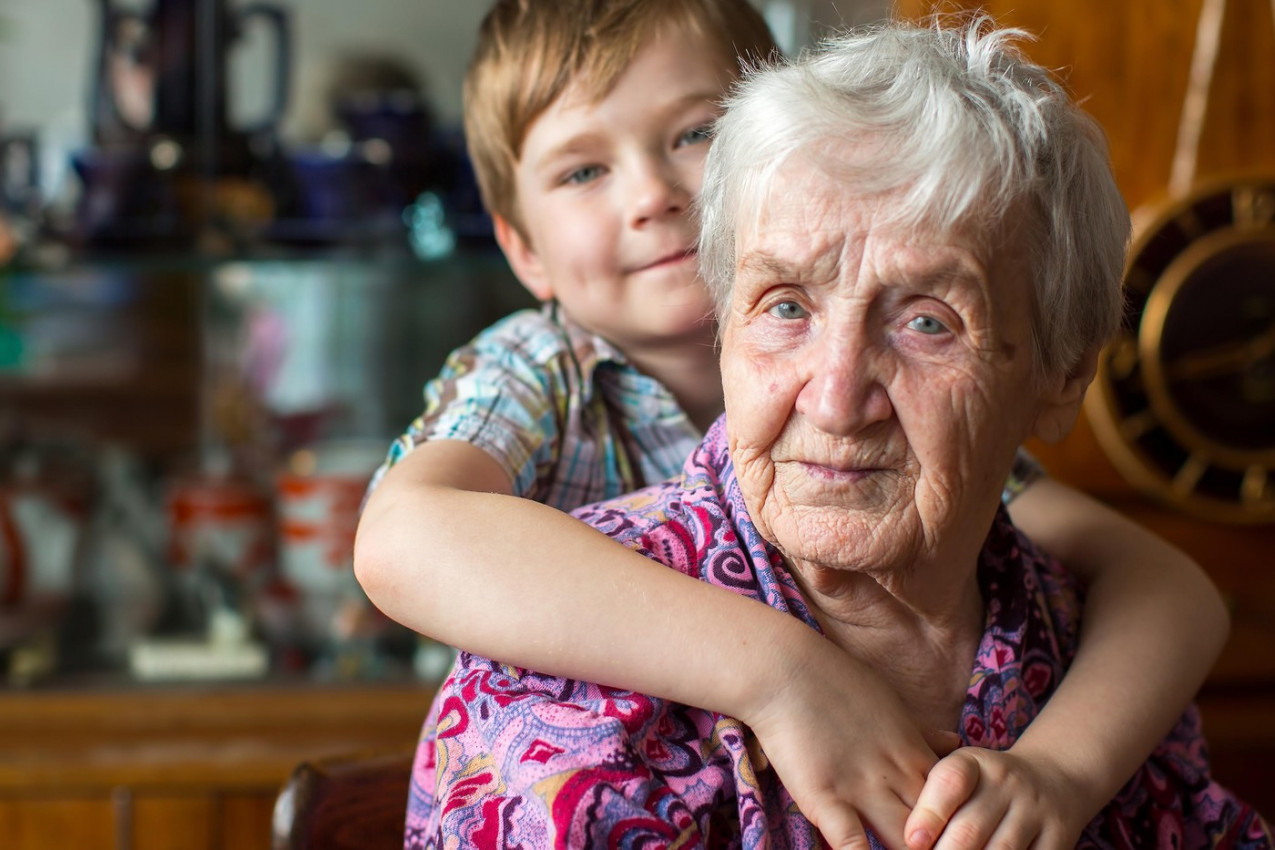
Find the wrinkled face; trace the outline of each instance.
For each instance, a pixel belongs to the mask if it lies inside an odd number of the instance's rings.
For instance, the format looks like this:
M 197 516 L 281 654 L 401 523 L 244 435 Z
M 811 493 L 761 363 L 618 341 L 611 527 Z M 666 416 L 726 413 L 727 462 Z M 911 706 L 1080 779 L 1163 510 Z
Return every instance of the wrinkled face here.
M 732 79 L 731 66 L 689 33 L 670 30 L 644 46 L 601 101 L 580 85 L 570 87 L 528 129 L 515 176 L 523 234 L 506 231 L 502 246 L 523 283 L 541 299 L 556 298 L 573 319 L 623 348 L 711 331 L 712 305 L 699 275 L 694 251 L 698 234 L 690 204 L 699 190 L 711 123 L 720 111 L 718 103 Z
M 1031 430 L 1042 397 L 1033 380 L 1029 336 L 1030 286 L 1023 256 L 1000 237 L 988 241 L 1001 247 L 990 254 L 959 235 L 933 236 L 888 227 L 876 210 L 891 197 L 858 197 L 844 181 L 818 168 L 814 156 L 802 155 L 782 168 L 755 222 L 743 222 L 738 232 L 736 277 L 731 304 L 723 317 L 723 376 L 731 452 L 745 500 L 760 531 L 796 565 L 867 572 L 889 579 L 938 560 L 965 558 L 971 566 L 986 534 L 1017 446 Z

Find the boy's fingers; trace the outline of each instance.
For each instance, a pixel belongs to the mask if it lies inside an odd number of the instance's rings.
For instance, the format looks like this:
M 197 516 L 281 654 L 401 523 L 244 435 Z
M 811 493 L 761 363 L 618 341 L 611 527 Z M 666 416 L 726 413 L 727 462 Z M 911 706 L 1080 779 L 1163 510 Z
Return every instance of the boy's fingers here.
M 962 758 L 959 752 L 938 762 L 931 770 L 916 804 L 905 823 L 904 834 L 909 850 L 930 850 L 957 809 L 969 799 L 977 787 L 979 780 L 978 762 L 972 758 Z
M 977 850 L 989 846 L 989 842 L 1004 817 L 1008 803 L 1003 800 L 996 800 L 987 805 L 976 807 L 982 811 L 974 811 L 972 806 L 966 806 L 947 824 L 935 850 Z M 1019 845 L 1005 845 L 1015 850 L 1019 850 Z
M 1015 818 L 1007 815 L 1001 820 L 985 843 L 989 847 L 1003 848 L 1009 850 L 1066 850 L 1067 845 L 1051 846 L 1037 821 L 1024 818 Z
M 846 806 L 833 806 L 823 813 L 816 825 L 826 842 L 835 850 L 869 850 L 870 846 L 863 824 L 853 808 Z

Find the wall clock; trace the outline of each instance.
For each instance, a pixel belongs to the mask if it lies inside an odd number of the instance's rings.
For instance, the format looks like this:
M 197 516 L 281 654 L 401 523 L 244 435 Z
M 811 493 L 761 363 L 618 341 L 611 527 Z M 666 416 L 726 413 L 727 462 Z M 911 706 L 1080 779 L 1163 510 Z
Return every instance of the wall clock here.
M 1188 514 L 1211 521 L 1242 523 L 1275 522 L 1275 176 L 1202 185 L 1138 221 L 1125 273 L 1126 315 L 1118 337 L 1103 351 L 1094 385 L 1086 396 L 1086 414 L 1101 445 L 1119 472 L 1139 490 Z

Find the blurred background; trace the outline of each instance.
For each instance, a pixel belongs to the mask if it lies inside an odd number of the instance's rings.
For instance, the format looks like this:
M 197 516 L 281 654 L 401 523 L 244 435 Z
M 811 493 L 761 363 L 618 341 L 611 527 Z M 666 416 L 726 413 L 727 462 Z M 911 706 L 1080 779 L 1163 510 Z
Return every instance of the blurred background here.
M 531 303 L 494 248 L 466 157 L 459 125 L 461 79 L 487 2 L 367 0 L 354 12 L 345 0 L 3 0 L 0 11 L 0 489 L 0 674 L 19 685 L 54 675 L 118 673 L 145 678 L 239 677 L 277 671 L 356 678 L 438 667 L 440 660 L 367 610 L 348 566 L 359 495 L 389 442 L 420 411 L 422 382 L 437 371 L 446 353 L 499 316 Z M 881 15 L 884 3 L 757 0 L 787 50 L 799 49 L 825 28 Z

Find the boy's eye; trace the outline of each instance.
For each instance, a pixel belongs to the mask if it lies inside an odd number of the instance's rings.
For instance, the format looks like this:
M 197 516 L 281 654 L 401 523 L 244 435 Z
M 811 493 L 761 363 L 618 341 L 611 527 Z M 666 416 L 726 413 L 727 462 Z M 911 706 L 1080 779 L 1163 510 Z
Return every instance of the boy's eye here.
M 679 139 L 679 145 L 684 146 L 697 144 L 711 140 L 712 123 L 707 123 L 691 129 L 685 132 Z
M 808 311 L 796 301 L 787 300 L 774 305 L 768 312 L 778 318 L 785 320 L 796 320 L 808 317 Z
M 588 183 L 596 179 L 602 175 L 602 166 L 591 165 L 578 168 L 568 173 L 563 179 L 563 183 L 576 185 Z
M 919 315 L 907 323 L 907 327 L 927 335 L 938 335 L 948 330 L 940 321 L 931 316 L 925 315 Z

